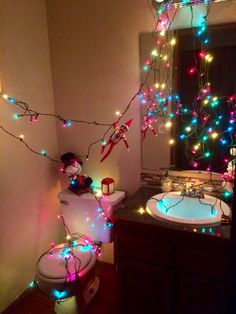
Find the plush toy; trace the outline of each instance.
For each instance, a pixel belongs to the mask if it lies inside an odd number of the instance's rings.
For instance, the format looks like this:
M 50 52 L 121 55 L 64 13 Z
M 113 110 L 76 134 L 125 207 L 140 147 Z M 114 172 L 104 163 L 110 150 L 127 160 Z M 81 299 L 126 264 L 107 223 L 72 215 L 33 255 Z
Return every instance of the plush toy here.
M 118 122 L 113 123 L 114 131 L 111 135 L 108 141 L 105 145 L 102 146 L 101 153 L 104 153 L 105 148 L 108 147 L 108 149 L 106 153 L 102 158 L 100 161 L 101 162 L 105 160 L 108 157 L 112 150 L 114 146 L 122 140 L 129 151 L 129 147 L 126 135 L 124 134 L 129 131 L 130 126 L 132 122 L 132 119 L 130 119 L 124 124 L 119 127 L 117 123 Z
M 152 125 L 153 121 L 153 118 L 151 117 L 146 116 L 148 115 L 144 115 L 142 125 L 141 123 L 141 128 L 142 140 L 144 140 L 146 136 L 146 134 L 148 130 L 149 128 L 156 137 L 157 135 L 157 133 Z
M 66 174 L 69 178 L 69 185 L 68 189 L 77 194 L 81 194 L 83 193 L 90 192 L 91 191 L 91 187 L 90 187 L 93 181 L 90 177 L 88 177 L 85 175 L 80 175 L 81 171 L 82 162 L 78 160 L 78 159 L 73 153 L 69 152 L 67 153 L 66 153 L 61 156 L 61 160 L 63 164 L 62 169 L 61 167 L 61 172 Z

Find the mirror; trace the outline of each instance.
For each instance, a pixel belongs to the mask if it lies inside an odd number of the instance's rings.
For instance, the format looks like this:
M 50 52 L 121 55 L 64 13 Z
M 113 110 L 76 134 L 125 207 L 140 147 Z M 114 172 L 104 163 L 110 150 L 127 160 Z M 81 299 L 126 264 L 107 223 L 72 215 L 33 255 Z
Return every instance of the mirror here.
M 231 95 L 236 93 L 236 63 L 235 59 L 236 49 L 236 23 L 236 17 L 231 13 L 236 11 L 236 2 L 227 1 L 218 3 L 211 4 L 207 19 L 210 42 L 208 47 L 215 59 L 211 66 L 210 70 L 207 74 L 211 83 L 212 91 L 212 95 Z M 179 9 L 168 33 L 169 39 L 176 38 L 177 43 L 173 51 L 171 60 L 172 66 L 167 76 L 162 78 L 161 84 L 165 83 L 171 85 L 174 90 L 176 90 L 182 104 L 192 103 L 197 91 L 199 84 L 196 77 L 190 75 L 189 70 L 196 71 L 191 65 L 194 64 L 194 59 L 200 51 L 200 47 L 194 37 L 194 27 L 199 26 L 199 21 L 200 17 L 206 15 L 207 6 L 202 5 L 192 6 L 192 12 L 189 6 Z M 175 137 L 180 134 L 182 126 L 180 120 L 170 130 L 164 124 L 168 119 L 163 118 L 158 120 L 145 130 L 142 130 L 142 143 L 141 156 L 143 169 L 157 170 L 161 168 L 168 168 L 180 170 L 193 169 L 193 161 L 186 157 L 185 144 Z M 145 66 L 145 62 L 150 56 L 156 45 L 155 41 L 157 37 L 154 33 L 145 33 L 140 35 L 140 64 L 141 70 Z M 228 154 L 230 145 L 234 144 L 235 139 L 231 139 L 226 145 L 214 145 L 210 148 L 214 153 L 214 157 L 210 160 L 213 171 L 217 171 L 223 157 Z M 149 89 L 155 81 L 155 70 L 148 75 L 147 83 Z M 206 169 L 210 161 L 205 162 L 197 163 L 197 169 L 207 170 Z M 168 112 L 173 111 L 173 99 L 166 102 Z M 141 110 L 142 122 L 147 111 L 145 103 L 144 103 Z M 142 70 L 141 75 L 141 82 L 145 81 L 146 73 Z M 170 145 L 169 140 L 175 138 L 175 145 Z M 222 108 L 227 106 L 226 99 Z

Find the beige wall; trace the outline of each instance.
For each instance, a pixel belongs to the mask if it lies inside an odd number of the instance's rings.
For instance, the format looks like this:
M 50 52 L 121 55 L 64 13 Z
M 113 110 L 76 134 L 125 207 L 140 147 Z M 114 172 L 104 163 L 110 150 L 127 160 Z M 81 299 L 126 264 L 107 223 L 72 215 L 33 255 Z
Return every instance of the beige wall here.
M 57 165 L 33 154 L 20 143 L 9 137 L 0 130 L 0 175 L 1 179 L 0 192 L 0 306 L 0 312 L 10 303 L 16 299 L 27 287 L 29 282 L 33 280 L 35 272 L 35 264 L 40 254 L 48 248 L 51 240 L 58 241 L 60 226 L 57 219 L 58 205 L 56 194 L 59 189 L 57 177 Z M 10 95 L 26 101 L 36 109 L 53 112 L 54 108 L 52 93 L 52 86 L 48 43 L 45 2 L 41 0 L 1 0 L 0 17 L 0 67 L 2 88 Z M 13 121 L 12 114 L 18 111 L 15 106 L 1 99 L 0 104 L 0 125 L 4 126 L 10 131 L 18 135 L 24 133 L 26 141 L 39 151 L 43 148 L 54 156 L 57 156 L 56 126 L 53 120 L 40 119 L 38 125 L 30 126 L 27 120 L 21 120 Z
M 145 31 L 152 31 L 153 21 L 148 1 L 140 0 L 118 0 L 114 1 L 108 0 L 85 1 L 71 0 L 47 0 L 49 32 L 55 102 L 57 112 L 68 117 L 74 116 L 79 119 L 94 120 L 111 123 L 115 120 L 115 111 L 122 111 L 139 88 L 139 33 Z M 134 102 L 123 122 L 133 117 L 133 123 L 127 135 L 131 150 L 128 154 L 123 143 L 118 144 L 105 162 L 100 163 L 100 145 L 94 146 L 92 150 L 91 158 L 84 164 L 83 171 L 92 177 L 98 186 L 102 177 L 111 176 L 115 178 L 117 188 L 124 190 L 129 193 L 133 193 L 139 186 L 140 182 L 140 109 L 138 103 Z M 58 127 L 59 149 L 61 153 L 71 151 L 84 155 L 87 151 L 88 143 L 93 141 L 102 136 L 105 129 L 101 127 L 78 125 L 66 130 Z

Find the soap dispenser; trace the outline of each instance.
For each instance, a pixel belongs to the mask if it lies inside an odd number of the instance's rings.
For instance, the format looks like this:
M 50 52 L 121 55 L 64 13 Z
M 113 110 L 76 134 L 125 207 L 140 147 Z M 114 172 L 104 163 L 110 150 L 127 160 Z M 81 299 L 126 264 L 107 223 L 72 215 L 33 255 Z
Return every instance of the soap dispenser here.
M 166 170 L 165 174 L 161 182 L 161 187 L 163 192 L 170 192 L 172 189 L 172 181 L 168 174 L 168 170 Z

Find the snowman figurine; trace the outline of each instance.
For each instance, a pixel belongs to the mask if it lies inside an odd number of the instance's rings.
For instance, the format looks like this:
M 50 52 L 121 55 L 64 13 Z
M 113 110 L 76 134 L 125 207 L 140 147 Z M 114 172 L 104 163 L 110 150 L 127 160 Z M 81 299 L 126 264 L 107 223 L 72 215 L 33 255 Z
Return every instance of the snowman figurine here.
M 61 156 L 61 160 L 63 164 L 61 170 L 61 172 L 66 174 L 69 178 L 69 185 L 68 189 L 73 192 L 80 195 L 81 194 L 88 192 L 92 192 L 91 185 L 93 181 L 91 178 L 85 175 L 81 175 L 82 163 L 83 162 L 79 161 L 75 154 L 69 152 L 67 153 L 66 153 Z

